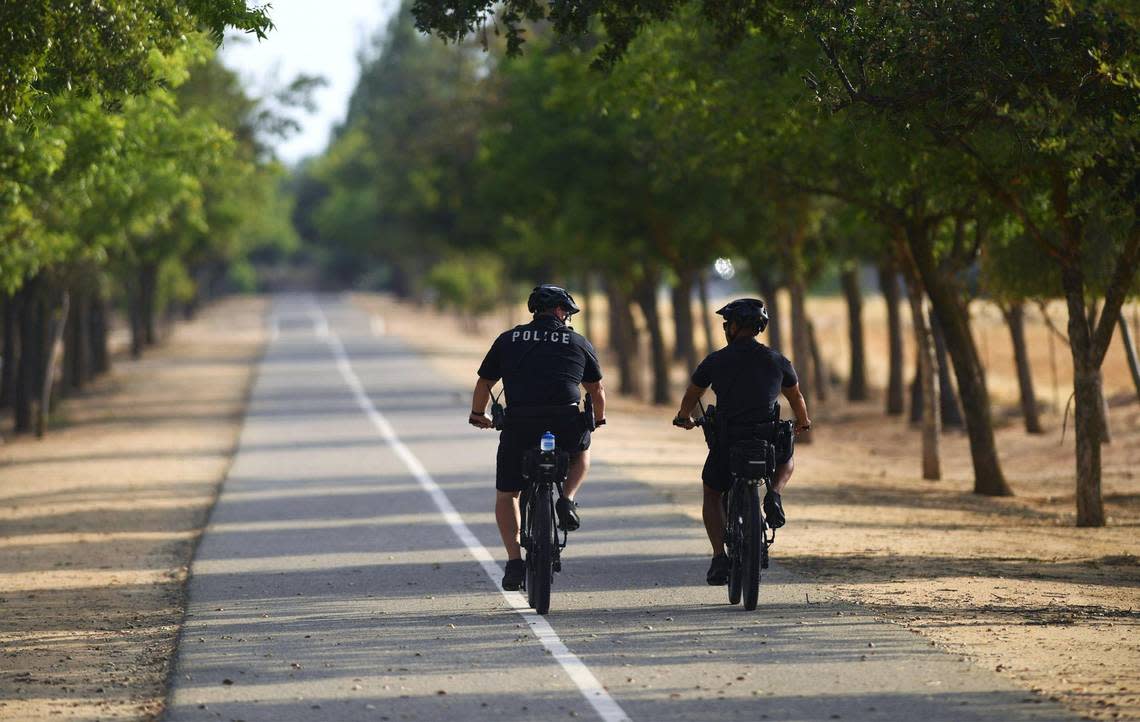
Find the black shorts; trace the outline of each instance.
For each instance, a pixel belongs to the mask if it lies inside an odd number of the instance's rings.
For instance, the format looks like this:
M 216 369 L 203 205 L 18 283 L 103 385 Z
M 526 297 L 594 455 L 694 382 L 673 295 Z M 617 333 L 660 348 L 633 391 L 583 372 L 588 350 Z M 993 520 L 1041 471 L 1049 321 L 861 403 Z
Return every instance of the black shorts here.
M 548 430 L 556 437 L 556 447 L 568 452 L 572 458 L 590 447 L 591 436 L 581 412 L 576 406 L 566 406 L 564 410 L 548 410 L 539 415 L 528 415 L 526 410 L 513 412 L 509 411 L 500 438 L 496 462 L 496 489 L 505 492 L 522 491 L 526 485 L 522 476 L 522 464 L 524 451 L 538 447 L 541 437 Z
M 787 464 L 794 456 L 794 436 L 786 425 L 777 425 L 771 433 L 756 433 L 748 427 L 730 428 L 728 432 L 728 439 L 724 442 L 718 443 L 716 448 L 710 450 L 702 471 L 702 480 L 705 486 L 720 492 L 724 492 L 731 488 L 732 480 L 729 464 L 729 454 L 728 449 L 732 442 L 754 438 L 766 439 L 775 443 L 775 461 L 778 467 Z

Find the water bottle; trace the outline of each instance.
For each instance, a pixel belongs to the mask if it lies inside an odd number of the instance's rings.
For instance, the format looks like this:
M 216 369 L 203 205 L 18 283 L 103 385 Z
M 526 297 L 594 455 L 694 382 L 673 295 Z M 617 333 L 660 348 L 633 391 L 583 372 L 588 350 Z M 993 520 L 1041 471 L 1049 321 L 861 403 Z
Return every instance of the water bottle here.
M 540 450 L 544 452 L 550 452 L 555 450 L 555 436 L 550 431 L 546 431 L 541 438 L 540 445 Z

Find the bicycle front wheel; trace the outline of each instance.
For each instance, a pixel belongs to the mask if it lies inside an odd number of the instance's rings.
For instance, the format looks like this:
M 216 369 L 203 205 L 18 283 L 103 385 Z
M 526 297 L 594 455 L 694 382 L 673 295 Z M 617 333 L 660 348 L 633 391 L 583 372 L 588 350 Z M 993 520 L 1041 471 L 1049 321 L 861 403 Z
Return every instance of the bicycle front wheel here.
M 742 528 L 742 543 L 740 553 L 743 600 L 745 610 L 751 611 L 757 608 L 760 582 L 763 536 L 758 487 L 753 485 L 748 487 L 741 515 L 743 519 Z
M 549 610 L 551 588 L 553 576 L 553 561 L 555 532 L 550 491 L 535 493 L 534 504 L 531 510 L 530 527 L 531 531 L 530 544 L 526 559 L 528 603 L 539 614 L 546 614 Z

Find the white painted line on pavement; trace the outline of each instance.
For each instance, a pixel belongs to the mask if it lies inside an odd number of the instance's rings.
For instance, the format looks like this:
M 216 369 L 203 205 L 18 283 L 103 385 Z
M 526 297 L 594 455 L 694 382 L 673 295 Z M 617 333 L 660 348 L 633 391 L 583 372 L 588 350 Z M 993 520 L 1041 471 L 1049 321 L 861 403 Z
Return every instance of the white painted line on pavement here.
M 330 329 L 326 318 L 318 305 L 314 305 L 313 313 L 319 336 L 324 337 L 335 357 L 337 367 L 360 407 L 384 440 L 392 449 L 431 498 L 453 531 L 481 566 L 497 589 L 502 573 L 491 554 L 472 533 L 446 495 L 412 451 L 399 439 L 393 427 L 377 409 L 365 392 L 362 382 L 353 370 L 345 349 L 338 335 Z M 604 722 L 627 722 L 631 719 L 580 659 L 564 643 L 543 616 L 533 613 L 521 593 L 501 591 L 507 603 L 524 618 L 537 638 L 551 655 L 562 667 Z
M 318 306 L 313 317 L 314 321 L 314 331 L 318 338 L 327 339 L 330 337 L 330 329 L 327 319 Z

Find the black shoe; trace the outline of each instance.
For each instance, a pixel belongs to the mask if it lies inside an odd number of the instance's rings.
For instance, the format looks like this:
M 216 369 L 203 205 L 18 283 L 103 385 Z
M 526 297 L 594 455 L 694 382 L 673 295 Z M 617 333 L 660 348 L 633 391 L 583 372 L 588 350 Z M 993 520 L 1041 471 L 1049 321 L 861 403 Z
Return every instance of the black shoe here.
M 577 513 L 577 504 L 573 501 L 565 497 L 560 497 L 557 501 L 555 506 L 560 528 L 566 531 L 574 531 L 580 528 L 580 519 Z
M 507 591 L 515 591 L 519 590 L 525 579 L 526 568 L 525 563 L 522 559 L 512 559 L 507 561 L 504 575 L 502 581 L 502 588 Z
M 707 583 L 712 586 L 722 586 L 728 583 L 730 568 L 730 562 L 726 554 L 720 554 L 713 557 L 708 571 L 706 577 Z
M 782 527 L 786 522 L 786 518 L 781 503 L 781 498 L 779 494 L 773 491 L 769 491 L 765 497 L 764 502 L 764 512 L 767 525 L 769 528 L 776 529 Z

